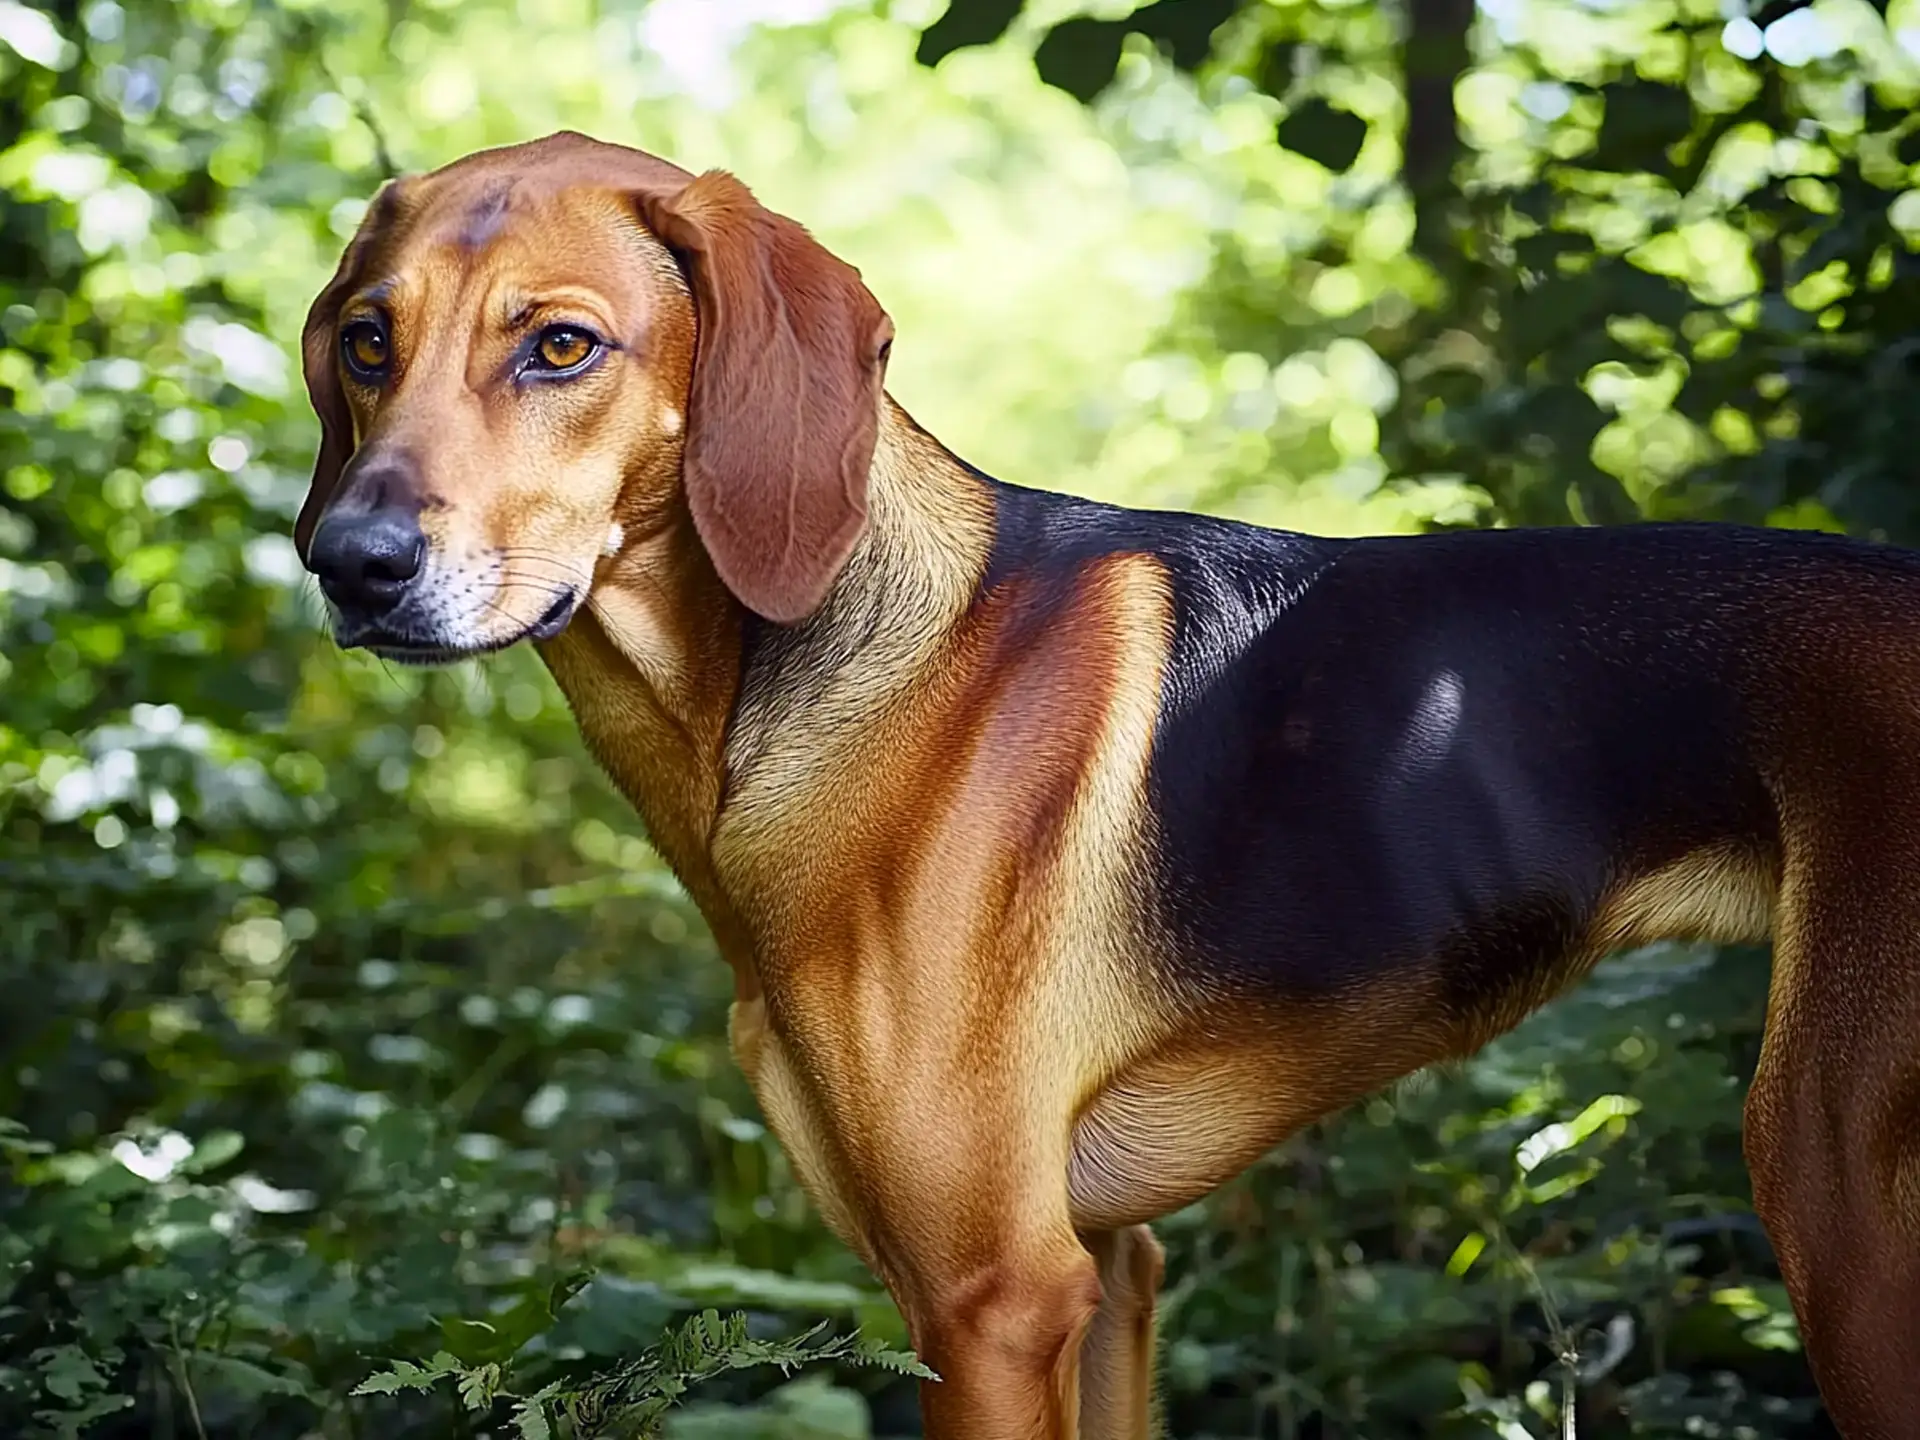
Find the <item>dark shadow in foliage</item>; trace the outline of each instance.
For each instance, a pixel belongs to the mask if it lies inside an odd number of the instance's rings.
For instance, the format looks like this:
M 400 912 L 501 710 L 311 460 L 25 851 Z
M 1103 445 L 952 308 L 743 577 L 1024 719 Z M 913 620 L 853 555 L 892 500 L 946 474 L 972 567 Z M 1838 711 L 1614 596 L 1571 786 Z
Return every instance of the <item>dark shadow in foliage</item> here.
M 916 59 L 924 65 L 934 65 L 961 48 L 992 43 L 1003 35 L 1023 8 L 1023 0 L 959 0 L 949 6 L 945 13 L 922 33 L 916 49 Z
M 1089 103 L 1112 83 L 1128 34 L 1139 34 L 1156 44 L 1180 70 L 1194 70 L 1209 58 L 1215 30 L 1238 9 L 1238 0 L 1158 0 L 1121 19 L 1069 18 L 1052 27 L 1036 47 L 1035 64 L 1041 79 Z M 933 64 L 961 47 L 992 43 L 1004 35 L 1023 6 L 1016 0 L 954 0 L 945 14 L 925 31 L 915 54 L 924 64 Z
M 1364 120 L 1320 97 L 1313 97 L 1293 109 L 1276 127 L 1276 139 L 1281 146 L 1313 160 L 1330 170 L 1340 172 L 1347 170 L 1358 156 L 1365 142 L 1368 128 Z

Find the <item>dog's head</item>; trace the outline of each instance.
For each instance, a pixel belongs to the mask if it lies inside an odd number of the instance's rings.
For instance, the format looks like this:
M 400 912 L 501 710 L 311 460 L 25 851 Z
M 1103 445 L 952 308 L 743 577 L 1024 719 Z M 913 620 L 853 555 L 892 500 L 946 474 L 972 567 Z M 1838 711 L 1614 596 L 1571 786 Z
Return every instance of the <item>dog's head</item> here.
M 303 336 L 305 379 L 323 431 L 310 491 L 295 527 L 296 546 L 335 610 L 337 639 L 406 661 L 442 661 L 558 634 L 587 595 L 607 554 L 689 517 L 720 578 L 743 605 L 776 623 L 803 619 L 822 602 L 862 530 L 892 324 L 856 273 L 722 171 L 696 177 L 640 152 L 567 134 L 478 155 L 383 188 L 311 311 Z

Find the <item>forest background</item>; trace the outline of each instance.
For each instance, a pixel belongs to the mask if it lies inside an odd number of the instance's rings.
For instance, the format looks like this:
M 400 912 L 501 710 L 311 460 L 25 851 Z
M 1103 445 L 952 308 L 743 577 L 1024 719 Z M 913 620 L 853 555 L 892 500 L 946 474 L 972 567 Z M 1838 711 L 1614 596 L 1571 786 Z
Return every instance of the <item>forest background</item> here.
M 381 178 L 567 126 L 738 174 L 859 267 L 899 323 L 891 387 L 918 419 L 984 469 L 1033 485 L 1334 533 L 1710 516 L 1920 541 L 1912 430 L 1920 405 L 1920 2 L 1687 0 L 954 0 L 120 0 L 0 6 L 0 1116 L 0 1435 L 214 1440 L 572 1434 L 666 1419 L 673 1437 L 911 1436 L 911 1381 L 845 1352 L 786 1374 L 808 1325 L 905 1343 L 885 1296 L 810 1213 L 722 1043 L 728 980 L 699 921 L 591 763 L 533 654 L 423 676 L 334 651 L 287 537 L 317 439 L 293 356 L 302 315 Z M 1168 1419 L 1175 1437 L 1549 1436 L 1570 1397 L 1581 1435 L 1789 1437 L 1821 1433 L 1793 1320 L 1750 1206 L 1737 1128 L 1766 1002 L 1763 950 L 1663 947 L 1630 955 L 1467 1065 L 1409 1083 L 1303 1135 L 1161 1230 L 1172 1259 L 1162 1332 Z

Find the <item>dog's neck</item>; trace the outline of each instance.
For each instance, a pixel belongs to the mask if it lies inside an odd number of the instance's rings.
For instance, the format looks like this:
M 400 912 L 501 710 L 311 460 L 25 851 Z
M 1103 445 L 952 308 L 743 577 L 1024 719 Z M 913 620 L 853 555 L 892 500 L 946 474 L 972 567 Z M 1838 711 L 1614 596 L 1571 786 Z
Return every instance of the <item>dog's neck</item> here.
M 884 403 L 870 481 L 868 526 L 823 607 L 800 625 L 776 628 L 751 617 L 720 582 L 682 504 L 650 527 L 632 527 L 600 568 L 589 602 L 563 634 L 541 650 L 573 711 L 587 746 L 643 818 L 653 843 L 705 915 L 724 954 L 746 980 L 754 945 L 735 878 L 723 874 L 713 849 L 723 810 L 752 809 L 755 827 L 804 802 L 814 777 L 841 758 L 832 751 L 862 742 L 864 731 L 934 658 L 973 598 L 993 537 L 993 506 L 988 484 L 919 427 L 889 398 Z

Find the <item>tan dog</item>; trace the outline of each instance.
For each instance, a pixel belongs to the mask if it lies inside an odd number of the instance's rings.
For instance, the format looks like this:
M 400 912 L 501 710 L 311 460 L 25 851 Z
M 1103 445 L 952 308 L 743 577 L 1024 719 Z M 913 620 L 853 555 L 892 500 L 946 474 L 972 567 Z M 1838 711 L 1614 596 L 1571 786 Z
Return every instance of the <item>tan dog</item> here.
M 1920 558 L 1835 538 L 1707 527 L 1507 532 L 1336 542 L 1185 516 L 1124 511 L 992 482 L 927 437 L 881 390 L 892 326 L 856 274 L 722 173 L 698 178 L 641 153 L 566 135 L 477 156 L 383 189 L 306 327 L 306 378 L 325 433 L 297 543 L 335 608 L 339 641 L 403 661 L 440 662 L 535 640 L 596 753 L 704 914 L 737 978 L 733 1049 L 823 1216 L 890 1287 L 937 1382 L 922 1392 L 934 1440 L 1138 1440 L 1148 1434 L 1158 1248 L 1144 1224 L 1203 1195 L 1297 1128 L 1427 1063 L 1472 1052 L 1618 947 L 1670 935 L 1777 940 L 1775 998 L 1747 1130 L 1756 1190 L 1830 1408 L 1852 1440 L 1920 1436 L 1920 781 Z

